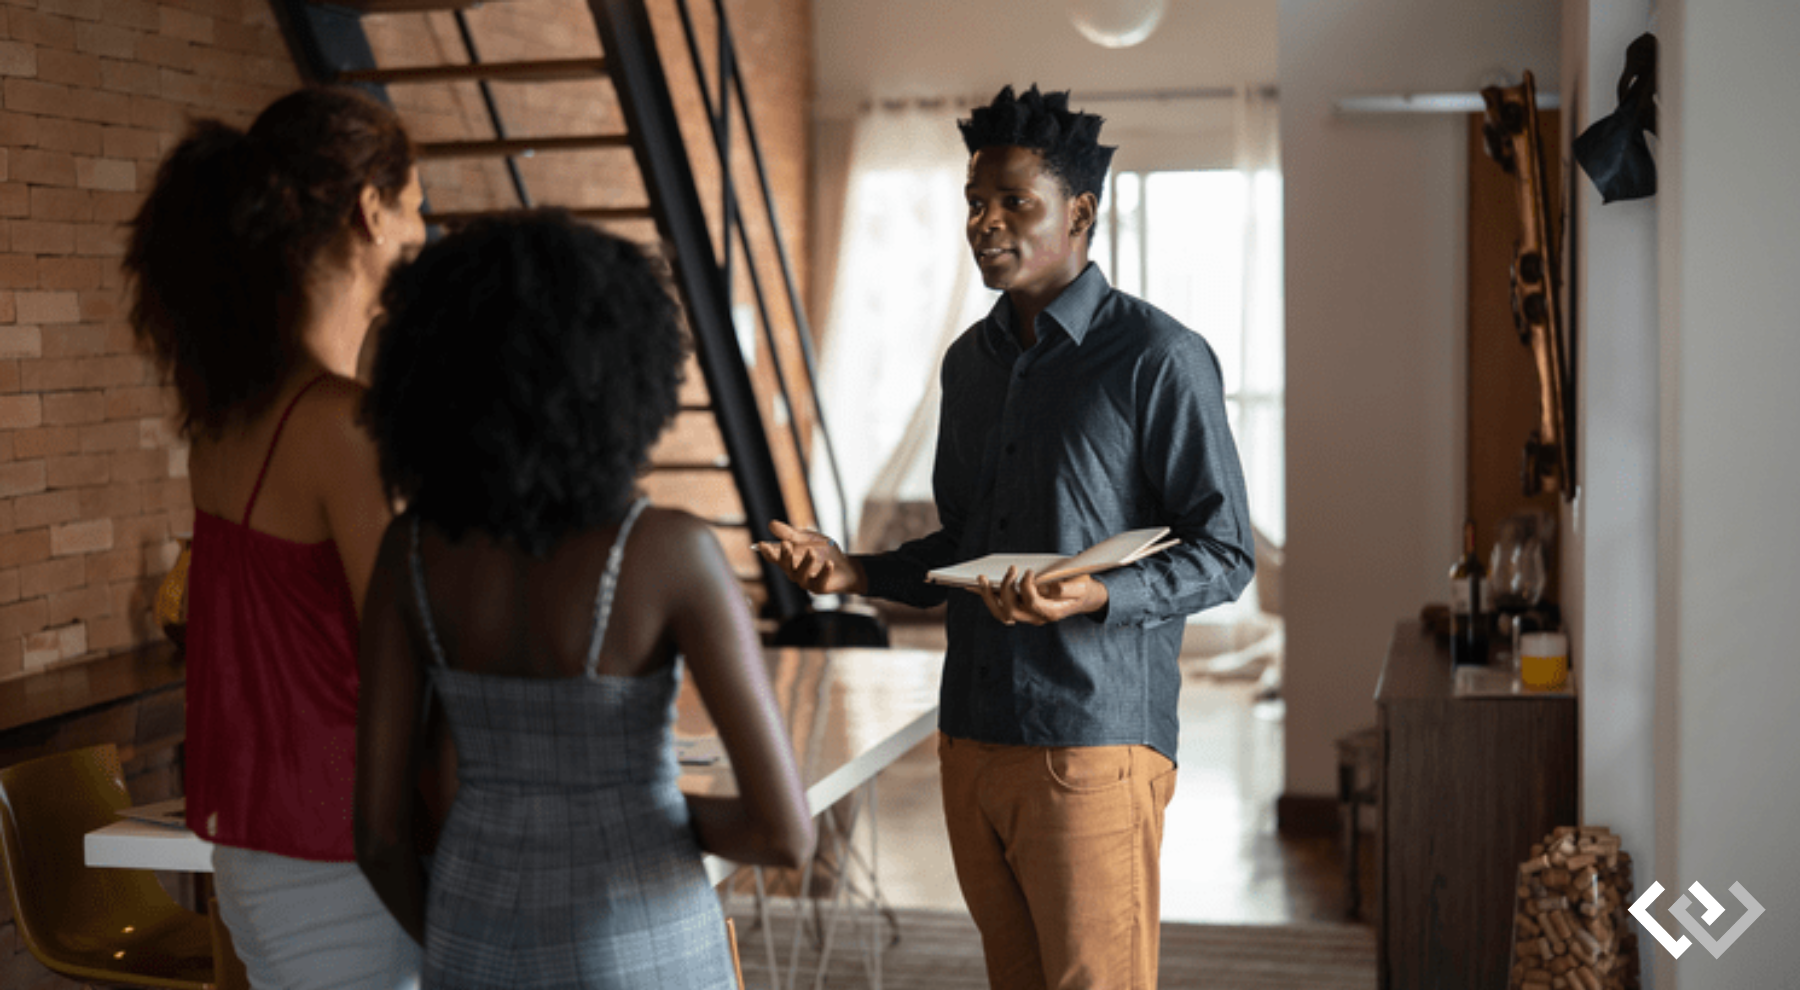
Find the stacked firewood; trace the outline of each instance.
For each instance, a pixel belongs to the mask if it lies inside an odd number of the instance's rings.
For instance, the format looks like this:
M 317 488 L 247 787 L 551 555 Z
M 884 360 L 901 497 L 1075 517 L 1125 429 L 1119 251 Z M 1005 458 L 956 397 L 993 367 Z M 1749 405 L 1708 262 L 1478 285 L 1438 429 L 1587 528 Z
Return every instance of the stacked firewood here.
M 1510 983 L 1512 990 L 1639 990 L 1636 939 L 1627 914 L 1632 884 L 1631 857 L 1620 849 L 1620 839 L 1604 827 L 1564 827 L 1559 827 L 1541 843 L 1531 846 L 1531 858 L 1520 865 L 1514 928 L 1515 957 Z

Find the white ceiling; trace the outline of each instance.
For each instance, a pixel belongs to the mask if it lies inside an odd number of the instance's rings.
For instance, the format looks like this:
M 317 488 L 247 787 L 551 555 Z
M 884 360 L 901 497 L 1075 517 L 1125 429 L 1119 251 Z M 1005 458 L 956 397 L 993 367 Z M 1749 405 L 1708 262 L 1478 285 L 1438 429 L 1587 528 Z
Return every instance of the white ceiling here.
M 813 0 L 817 116 L 842 118 L 872 100 L 944 97 L 985 102 L 1004 85 L 1071 91 L 1073 105 L 1108 118 L 1104 139 L 1141 148 L 1161 134 L 1192 135 L 1231 128 L 1230 100 L 1083 100 L 1083 96 L 1276 84 L 1277 0 L 1168 0 L 1166 14 L 1150 39 L 1128 49 L 1105 49 L 1086 40 L 1069 22 L 1066 0 Z
M 1169 0 L 1161 23 L 1149 39 L 1128 49 L 1106 49 L 1084 39 L 1068 20 L 1066 0 L 813 0 L 816 87 L 821 113 L 834 114 L 868 100 L 907 97 L 989 97 L 1004 84 L 1071 90 L 1079 104 L 1081 93 L 1273 84 L 1276 80 L 1276 0 Z

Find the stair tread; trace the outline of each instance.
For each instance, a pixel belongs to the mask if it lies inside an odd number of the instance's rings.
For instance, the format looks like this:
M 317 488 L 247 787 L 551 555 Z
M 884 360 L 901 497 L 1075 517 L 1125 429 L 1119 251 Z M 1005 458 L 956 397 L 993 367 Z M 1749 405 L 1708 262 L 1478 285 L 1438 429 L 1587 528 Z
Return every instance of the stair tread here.
M 596 220 L 654 220 L 654 213 L 650 207 L 573 207 L 557 204 L 558 208 L 579 219 Z M 428 224 L 456 225 L 478 219 L 501 216 L 516 211 L 516 206 L 489 210 L 446 211 L 425 213 L 423 217 Z
M 411 84 L 471 80 L 508 81 L 545 81 L 589 78 L 606 75 L 606 61 L 602 58 L 580 58 L 430 65 L 343 71 L 337 77 L 339 82 L 352 83 Z
M 553 136 L 526 138 L 455 141 L 423 142 L 417 146 L 418 156 L 422 159 L 469 157 L 505 157 L 525 155 L 529 153 L 629 147 L 630 138 L 623 134 L 579 136 Z

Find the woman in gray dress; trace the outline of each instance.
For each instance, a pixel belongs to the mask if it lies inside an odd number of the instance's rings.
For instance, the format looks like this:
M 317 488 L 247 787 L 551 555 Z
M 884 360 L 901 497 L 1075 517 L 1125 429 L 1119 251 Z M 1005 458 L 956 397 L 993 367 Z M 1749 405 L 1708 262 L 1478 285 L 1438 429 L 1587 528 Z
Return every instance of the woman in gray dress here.
M 396 919 L 424 945 L 428 988 L 734 988 L 720 905 L 702 870 L 703 849 L 737 862 L 792 866 L 803 863 L 814 840 L 809 813 L 739 584 L 710 529 L 686 512 L 645 506 L 634 480 L 674 410 L 687 349 L 673 300 L 640 249 L 555 211 L 480 222 L 430 246 L 391 279 L 366 410 L 390 493 L 408 506 L 384 536 L 363 613 L 356 809 L 358 860 Z M 670 723 L 682 671 L 692 675 L 732 762 L 739 797 L 693 796 L 679 792 Z M 412 793 L 427 749 L 423 715 L 433 688 L 441 700 L 455 754 L 457 788 L 425 878 Z

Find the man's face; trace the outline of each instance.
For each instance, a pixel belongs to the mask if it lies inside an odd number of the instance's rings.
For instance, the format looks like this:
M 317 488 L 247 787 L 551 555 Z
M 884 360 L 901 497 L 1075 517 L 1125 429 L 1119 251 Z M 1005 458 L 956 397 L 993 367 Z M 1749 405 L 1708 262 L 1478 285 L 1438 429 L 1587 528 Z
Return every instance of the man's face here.
M 1094 217 L 1093 195 L 1067 196 L 1058 180 L 1044 168 L 1040 153 L 1014 145 L 983 148 L 971 157 L 965 190 L 968 206 L 967 236 L 986 286 L 1044 305 L 1079 275 L 1086 264 L 1087 231 Z

